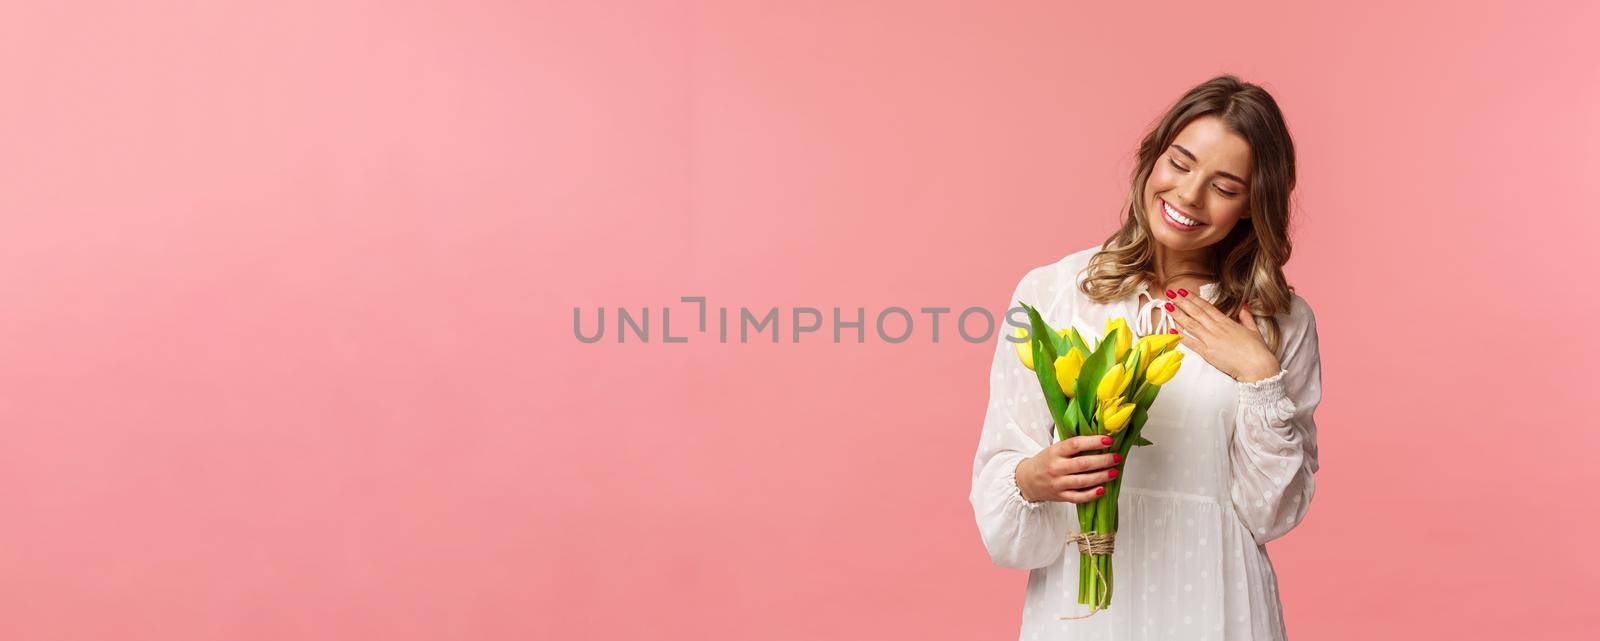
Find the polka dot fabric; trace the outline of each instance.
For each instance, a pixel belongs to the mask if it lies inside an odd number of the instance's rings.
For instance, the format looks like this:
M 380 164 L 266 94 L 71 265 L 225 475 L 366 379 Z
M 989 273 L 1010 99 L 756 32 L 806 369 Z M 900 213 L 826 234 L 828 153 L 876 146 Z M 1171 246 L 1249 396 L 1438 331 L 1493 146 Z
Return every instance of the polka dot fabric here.
M 1113 568 L 1115 587 L 1111 607 L 1085 620 L 1059 621 L 1058 616 L 1088 613 L 1077 601 L 1078 555 L 1067 536 L 1078 529 L 1073 503 L 1023 500 L 1014 480 L 1016 465 L 1055 441 L 1054 426 L 1034 373 L 1023 366 L 1005 332 L 998 332 L 990 375 L 991 394 L 974 462 L 970 499 L 982 540 L 995 565 L 1030 570 L 1020 638 L 1026 640 L 1140 640 L 1256 641 L 1286 639 L 1274 570 L 1263 545 L 1290 532 L 1305 516 L 1315 491 L 1314 475 L 1318 468 L 1313 413 L 1322 396 L 1315 319 L 1305 300 L 1295 295 L 1290 310 L 1276 316 L 1284 337 L 1278 353 L 1281 372 L 1254 383 L 1238 383 L 1184 346 L 1184 366 L 1162 390 L 1142 433 L 1155 444 L 1134 449 L 1125 465 Z M 1090 247 L 1027 273 L 1005 307 L 1020 301 L 1035 305 L 1054 328 L 1074 326 L 1088 338 L 1101 336 L 1107 317 L 1127 317 L 1131 327 L 1141 306 L 1139 295 L 1105 304 L 1091 303 L 1075 286 L 1098 247 Z M 1207 284 L 1198 294 L 1215 302 L 1216 285 Z

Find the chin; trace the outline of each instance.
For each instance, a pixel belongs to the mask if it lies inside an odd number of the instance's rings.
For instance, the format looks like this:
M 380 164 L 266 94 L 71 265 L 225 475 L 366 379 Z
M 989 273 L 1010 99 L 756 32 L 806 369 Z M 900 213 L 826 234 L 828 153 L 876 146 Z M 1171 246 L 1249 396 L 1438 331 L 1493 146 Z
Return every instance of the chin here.
M 1155 227 L 1152 236 L 1157 243 L 1170 249 L 1179 250 L 1191 250 L 1201 245 L 1190 238 L 1175 238 L 1166 230 Z

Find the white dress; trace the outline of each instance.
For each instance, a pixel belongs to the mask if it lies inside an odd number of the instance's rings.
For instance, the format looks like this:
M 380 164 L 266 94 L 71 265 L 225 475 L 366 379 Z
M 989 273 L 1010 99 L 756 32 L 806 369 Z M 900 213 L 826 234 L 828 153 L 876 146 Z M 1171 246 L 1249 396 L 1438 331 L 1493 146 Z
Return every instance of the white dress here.
M 1008 326 L 999 335 L 991 370 L 991 395 L 974 463 L 970 498 L 983 543 L 995 565 L 1030 570 L 1019 639 L 1240 641 L 1286 639 L 1274 570 L 1262 545 L 1289 532 L 1304 518 L 1313 496 L 1318 465 L 1313 413 L 1322 396 L 1315 320 L 1307 302 L 1295 294 L 1290 311 L 1276 315 L 1283 337 L 1277 354 L 1282 371 L 1255 384 L 1237 382 L 1184 345 L 1184 365 L 1158 396 L 1142 434 L 1155 444 L 1132 449 L 1124 468 L 1113 564 L 1114 588 L 1110 607 L 1082 620 L 1058 620 L 1059 616 L 1085 615 L 1090 607 L 1077 604 L 1078 553 L 1068 536 L 1079 529 L 1073 503 L 1023 500 L 1015 483 L 1015 465 L 1058 439 L 1035 374 L 1020 363 Z M 1108 304 L 1091 303 L 1075 286 L 1097 245 L 1028 272 L 1005 308 L 1024 302 L 1036 306 L 1052 328 L 1076 327 L 1091 343 L 1103 334 L 1106 318 L 1124 316 L 1138 337 L 1176 327 L 1163 308 L 1160 324 L 1152 329 L 1149 313 L 1167 301 L 1163 292 L 1145 292 Z M 1216 286 L 1208 283 L 1198 293 L 1215 302 Z

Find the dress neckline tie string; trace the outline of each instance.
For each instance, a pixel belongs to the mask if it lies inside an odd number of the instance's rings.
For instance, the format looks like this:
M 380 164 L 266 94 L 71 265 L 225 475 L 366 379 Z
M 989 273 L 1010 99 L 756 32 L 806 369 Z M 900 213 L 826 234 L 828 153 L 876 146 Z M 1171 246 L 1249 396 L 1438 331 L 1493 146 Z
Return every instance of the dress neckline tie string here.
M 1158 298 L 1150 288 L 1150 284 L 1146 283 L 1139 293 L 1139 297 L 1146 297 L 1151 299 L 1139 307 L 1134 329 L 1138 337 L 1148 336 L 1154 333 L 1169 333 L 1174 327 L 1170 313 L 1166 311 L 1164 306 L 1167 301 L 1164 296 Z M 1199 294 L 1209 302 L 1213 302 L 1212 295 L 1218 286 L 1214 283 L 1206 283 L 1201 286 Z M 1160 309 L 1159 321 L 1152 328 L 1151 312 Z

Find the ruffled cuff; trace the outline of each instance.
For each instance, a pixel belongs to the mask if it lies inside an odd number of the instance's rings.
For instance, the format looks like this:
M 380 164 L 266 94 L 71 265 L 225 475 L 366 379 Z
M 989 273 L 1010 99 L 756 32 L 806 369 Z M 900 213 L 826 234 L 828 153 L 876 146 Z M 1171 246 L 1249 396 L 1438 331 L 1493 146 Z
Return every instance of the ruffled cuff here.
M 1280 368 L 1280 371 L 1272 376 L 1253 382 L 1237 382 L 1241 395 L 1239 400 L 1259 404 L 1272 404 L 1279 398 L 1287 397 L 1283 378 L 1286 374 L 1287 370 Z
M 1025 457 L 1018 457 L 1015 461 L 1006 465 L 1002 471 L 1004 490 L 1009 502 L 1019 505 L 1026 511 L 1032 511 L 1040 509 L 1048 505 L 1050 501 L 1029 501 L 1022 494 L 1016 483 L 1016 469 Z
M 1270 377 L 1252 382 L 1237 382 L 1239 401 L 1243 407 L 1257 410 L 1267 419 L 1273 427 L 1282 427 L 1295 415 L 1296 407 L 1288 395 L 1284 379 L 1287 370 L 1281 369 L 1278 373 Z

